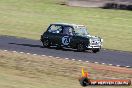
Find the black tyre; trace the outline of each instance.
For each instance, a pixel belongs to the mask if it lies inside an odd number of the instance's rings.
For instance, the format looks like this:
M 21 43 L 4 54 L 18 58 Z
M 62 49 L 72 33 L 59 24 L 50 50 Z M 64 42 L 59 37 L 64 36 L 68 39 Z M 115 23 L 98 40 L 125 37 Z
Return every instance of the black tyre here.
M 100 49 L 94 49 L 92 50 L 94 54 L 95 53 L 96 53 L 100 51 Z
M 50 47 L 50 43 L 48 39 L 45 40 L 41 43 L 43 43 L 43 47 Z
M 90 80 L 87 78 L 82 78 L 80 81 L 81 86 L 85 87 L 91 84 Z
M 81 43 L 77 45 L 77 51 L 82 52 L 86 50 L 86 49 L 84 45 L 84 44 Z
M 57 45 L 56 49 L 59 50 L 64 48 L 60 45 Z

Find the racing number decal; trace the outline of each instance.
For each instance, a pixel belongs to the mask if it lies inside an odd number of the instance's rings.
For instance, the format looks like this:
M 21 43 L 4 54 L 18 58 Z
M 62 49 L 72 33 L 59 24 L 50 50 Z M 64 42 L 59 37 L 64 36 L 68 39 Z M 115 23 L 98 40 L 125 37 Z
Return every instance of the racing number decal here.
M 62 39 L 63 46 L 64 45 L 68 45 L 70 42 L 70 37 L 68 36 L 64 36 Z

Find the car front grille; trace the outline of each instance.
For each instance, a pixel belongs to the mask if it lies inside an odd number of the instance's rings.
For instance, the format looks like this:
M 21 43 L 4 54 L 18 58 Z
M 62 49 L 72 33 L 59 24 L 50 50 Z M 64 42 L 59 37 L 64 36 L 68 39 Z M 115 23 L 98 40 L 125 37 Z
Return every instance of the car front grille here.
M 90 44 L 91 45 L 100 45 L 101 43 L 99 39 L 95 38 L 96 39 L 91 39 Z

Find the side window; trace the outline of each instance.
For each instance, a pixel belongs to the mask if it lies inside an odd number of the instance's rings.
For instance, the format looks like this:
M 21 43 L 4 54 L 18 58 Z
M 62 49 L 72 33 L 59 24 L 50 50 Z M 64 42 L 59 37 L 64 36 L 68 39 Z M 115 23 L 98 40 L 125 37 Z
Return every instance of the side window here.
M 73 31 L 72 33 L 73 29 L 73 28 L 69 26 L 65 26 L 63 32 L 63 34 L 69 35 L 73 35 Z
M 61 33 L 62 31 L 62 26 L 58 25 L 51 25 L 48 31 L 48 32 L 55 33 Z

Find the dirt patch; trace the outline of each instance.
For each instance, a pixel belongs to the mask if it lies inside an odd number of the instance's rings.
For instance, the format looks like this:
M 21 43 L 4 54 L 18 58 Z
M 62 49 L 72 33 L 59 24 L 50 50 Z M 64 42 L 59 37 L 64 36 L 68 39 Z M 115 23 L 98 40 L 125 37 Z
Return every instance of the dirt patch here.
M 103 7 L 105 5 L 106 1 L 103 1 L 103 2 L 92 0 L 94 1 L 88 0 L 68 0 L 67 4 L 70 6 L 74 6 L 85 7 Z
M 89 64 L 89 66 L 97 70 L 105 70 L 119 73 L 128 74 L 132 74 L 132 69 L 126 68 L 117 67 L 111 66 L 107 66 L 96 64 Z
M 39 56 L 35 56 L 16 53 L 0 51 L 0 66 L 3 67 L 14 69 L 25 71 L 35 72 L 39 73 L 38 72 L 47 74 L 51 74 L 65 76 L 69 76 L 75 78 L 79 77 L 81 70 L 82 66 L 83 67 L 89 71 L 95 77 L 101 77 L 102 74 L 106 74 L 106 79 L 108 74 L 109 73 L 113 73 L 121 75 L 128 75 L 132 74 L 132 69 L 130 68 L 125 68 L 110 66 L 96 64 L 92 63 L 80 62 L 76 61 L 66 60 L 62 58 L 58 59 L 53 58 L 55 57 L 50 58 L 47 56 L 43 57 Z M 98 74 L 100 76 L 94 75 L 98 73 Z
M 36 56 L 24 54 L 9 52 L 5 52 L 0 50 L 0 84 L 0 88 L 31 88 L 31 87 L 36 88 L 40 87 L 45 88 L 82 88 L 79 83 L 78 80 L 78 79 L 81 75 L 81 69 L 82 67 L 87 71 L 89 72 L 89 75 L 91 79 L 128 79 L 132 80 L 132 74 L 131 76 L 132 69 L 122 68 L 118 67 L 118 68 L 111 66 L 100 65 L 91 63 L 81 62 L 69 60 L 62 59 L 64 58 L 57 59 L 53 57 L 43 56 L 44 57 L 40 56 L 36 55 Z M 97 88 L 107 88 L 102 86 L 101 86 Z M 127 88 L 131 88 L 131 86 L 128 86 Z M 110 87 L 108 88 L 114 88 L 112 87 L 114 86 Z M 125 71 L 120 71 L 120 70 L 124 70 Z M 126 87 L 122 87 L 122 88 L 126 88 Z
M 122 9 L 126 10 L 124 9 L 128 10 L 132 10 L 132 0 L 68 0 L 67 3 L 67 5 L 72 6 L 87 7 L 99 7 L 107 9 Z

